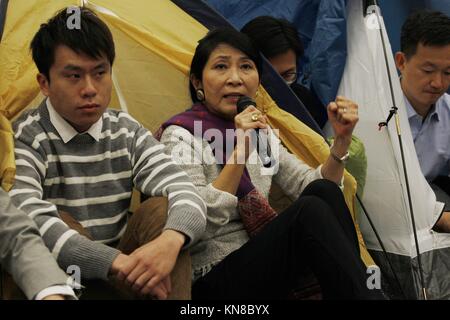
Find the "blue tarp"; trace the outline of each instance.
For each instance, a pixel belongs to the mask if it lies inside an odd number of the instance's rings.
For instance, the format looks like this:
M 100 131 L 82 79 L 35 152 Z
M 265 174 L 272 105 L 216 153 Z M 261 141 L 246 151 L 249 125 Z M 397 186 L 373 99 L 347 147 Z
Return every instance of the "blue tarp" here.
M 335 97 L 342 75 L 346 59 L 346 0 L 205 0 L 233 24 L 238 30 L 248 21 L 260 15 L 269 15 L 286 19 L 290 21 L 297 27 L 306 49 L 305 56 L 299 63 L 303 76 L 298 80 L 304 85 L 313 89 L 325 105 Z M 450 15 L 450 0 L 378 0 L 385 22 L 392 48 L 394 52 L 400 49 L 400 30 L 405 18 L 415 9 L 427 9 L 438 10 Z
M 275 17 L 284 18 L 292 22 L 297 28 L 305 47 L 305 57 L 300 62 L 302 75 L 299 81 L 304 85 L 313 89 L 321 100 L 324 105 L 335 98 L 345 65 L 346 57 L 346 0 L 226 0 L 207 0 L 207 2 L 223 15 L 232 24 L 239 29 L 250 20 L 261 15 L 270 15 Z

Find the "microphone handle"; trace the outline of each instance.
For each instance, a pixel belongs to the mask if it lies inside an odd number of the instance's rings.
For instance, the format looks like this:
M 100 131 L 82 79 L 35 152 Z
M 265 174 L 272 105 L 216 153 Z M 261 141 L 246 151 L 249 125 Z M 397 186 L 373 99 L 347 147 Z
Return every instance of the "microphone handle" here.
M 262 163 L 265 168 L 269 168 L 273 166 L 274 162 L 272 158 L 272 155 L 269 143 L 267 138 L 267 140 L 266 147 L 263 154 L 260 153 L 260 141 L 259 128 L 257 128 L 256 130 L 255 128 L 256 136 L 256 150 L 260 159 Z M 254 105 L 250 104 L 249 104 L 242 108 L 238 106 L 238 113 L 242 112 L 247 108 Z
M 272 155 L 270 145 L 268 139 L 268 134 L 266 137 L 266 142 L 265 144 L 261 142 L 260 138 L 259 129 L 255 129 L 256 135 L 256 150 L 261 161 L 264 167 L 269 168 L 273 166 L 274 164 L 274 160 L 273 162 Z M 260 145 L 265 148 L 262 150 L 260 150 Z

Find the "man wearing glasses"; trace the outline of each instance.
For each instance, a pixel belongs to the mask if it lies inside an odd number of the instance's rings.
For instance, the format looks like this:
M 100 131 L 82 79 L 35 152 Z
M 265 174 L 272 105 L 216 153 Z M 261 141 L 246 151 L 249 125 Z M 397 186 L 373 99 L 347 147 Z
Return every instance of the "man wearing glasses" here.
M 328 119 L 325 106 L 319 100 L 309 89 L 297 83 L 298 74 L 297 65 L 297 60 L 303 56 L 304 50 L 302 42 L 295 27 L 289 21 L 268 16 L 259 16 L 250 21 L 243 27 L 241 31 L 249 36 L 272 65 L 274 68 L 290 87 L 297 96 L 320 127 L 323 128 Z

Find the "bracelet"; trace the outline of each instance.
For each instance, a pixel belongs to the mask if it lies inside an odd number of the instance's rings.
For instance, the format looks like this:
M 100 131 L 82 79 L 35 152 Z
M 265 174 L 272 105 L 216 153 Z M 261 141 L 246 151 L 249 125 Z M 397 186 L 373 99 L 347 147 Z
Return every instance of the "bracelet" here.
M 339 157 L 333 153 L 332 149 L 334 145 L 333 143 L 330 148 L 330 154 L 336 162 L 340 163 L 345 165 L 347 162 L 350 156 L 348 150 L 346 153 L 343 157 Z

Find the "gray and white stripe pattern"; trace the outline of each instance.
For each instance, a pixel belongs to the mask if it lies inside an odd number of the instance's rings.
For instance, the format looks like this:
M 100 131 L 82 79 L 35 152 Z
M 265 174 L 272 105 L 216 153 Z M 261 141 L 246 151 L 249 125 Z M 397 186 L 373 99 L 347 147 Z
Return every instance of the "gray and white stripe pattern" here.
M 84 278 L 106 278 L 111 264 L 119 252 L 106 244 L 117 241 L 125 231 L 133 186 L 144 194 L 155 196 L 167 196 L 169 201 L 169 216 L 165 228 L 180 231 L 187 235 L 189 239 L 188 246 L 197 241 L 205 229 L 206 221 L 205 215 L 206 206 L 187 174 L 176 165 L 172 158 L 164 153 L 164 146 L 155 140 L 148 131 L 129 115 L 123 112 L 109 110 L 104 113 L 102 133 L 98 143 L 89 134 L 79 134 L 65 144 L 51 122 L 44 101 L 39 108 L 24 113 L 14 124 L 15 131 L 16 159 L 17 170 L 16 183 L 10 195 L 16 205 L 34 219 L 47 246 L 63 268 L 73 264 L 80 265 Z M 57 209 L 68 212 L 88 230 L 95 241 L 91 241 L 68 228 L 59 218 Z

